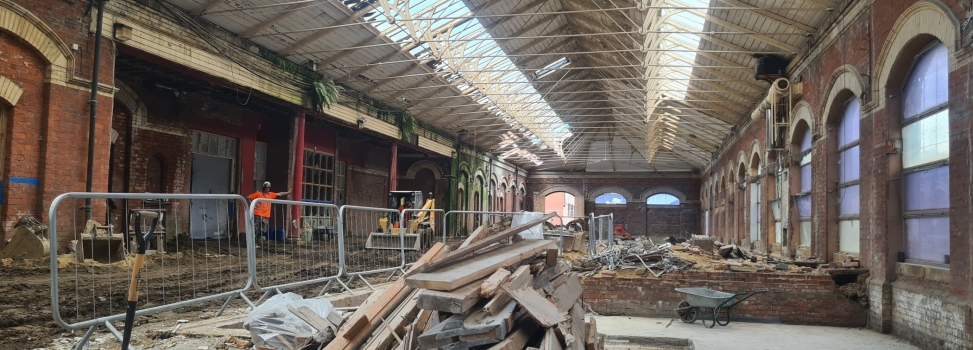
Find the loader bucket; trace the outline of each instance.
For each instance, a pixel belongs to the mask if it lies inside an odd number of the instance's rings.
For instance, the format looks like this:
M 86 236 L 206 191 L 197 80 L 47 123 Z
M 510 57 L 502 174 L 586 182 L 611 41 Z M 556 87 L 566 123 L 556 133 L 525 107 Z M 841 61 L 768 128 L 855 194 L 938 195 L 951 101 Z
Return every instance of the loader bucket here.
M 394 233 L 389 233 L 371 232 L 366 240 L 365 249 L 401 249 L 403 238 L 405 250 L 419 250 L 421 241 L 419 234 L 404 234 L 400 239 L 400 234 Z
M 48 256 L 50 252 L 50 244 L 48 238 L 48 227 L 45 225 L 35 225 L 33 226 L 20 226 L 16 228 L 16 231 L 10 242 L 0 251 L 0 259 L 18 258 L 27 259 L 33 259 L 42 258 Z
M 103 263 L 110 263 L 124 259 L 125 250 L 123 248 L 123 235 L 120 233 L 110 233 L 107 226 L 101 226 L 93 220 L 89 220 L 84 231 L 81 235 L 77 243 L 76 250 L 76 256 L 79 262 L 88 259 Z

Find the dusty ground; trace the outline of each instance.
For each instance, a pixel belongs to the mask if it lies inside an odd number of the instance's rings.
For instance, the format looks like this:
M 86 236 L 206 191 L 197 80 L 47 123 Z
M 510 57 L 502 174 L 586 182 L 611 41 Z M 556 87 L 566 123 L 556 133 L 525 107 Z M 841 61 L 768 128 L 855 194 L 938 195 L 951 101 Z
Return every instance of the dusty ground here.
M 246 284 L 246 247 L 233 241 L 181 242 L 181 249 L 170 246 L 167 253 L 147 257 L 145 276 L 146 280 L 140 292 L 139 309 L 236 289 Z M 84 330 L 70 331 L 62 328 L 53 321 L 52 311 L 49 259 L 25 260 L 0 260 L 0 334 L 0 349 L 68 348 L 73 339 L 83 335 Z M 132 262 L 130 258 L 107 264 L 92 261 L 76 262 L 73 255 L 67 254 L 59 258 L 61 315 L 70 323 L 124 312 Z M 260 242 L 257 251 L 258 280 L 265 285 L 298 281 L 336 274 L 338 267 L 337 253 L 326 243 L 309 245 Z M 398 250 L 365 251 L 363 237 L 358 240 L 349 240 L 345 242 L 350 253 L 345 256 L 349 271 L 364 271 L 398 264 L 402 260 Z M 174 320 L 212 317 L 223 301 L 213 301 L 140 317 L 138 323 L 162 322 L 159 327 L 174 327 Z M 104 348 L 111 348 L 113 337 L 105 335 L 102 327 L 91 344 L 104 344 Z M 318 295 L 323 284 L 291 290 L 306 296 Z M 385 282 L 388 272 L 365 276 L 369 283 Z M 230 306 L 249 312 L 242 301 L 237 300 Z M 416 261 L 420 252 L 409 251 L 406 261 Z M 245 294 L 255 302 L 260 296 L 259 291 L 250 291 Z M 353 288 L 365 286 L 359 279 L 348 284 Z M 448 243 L 455 247 L 463 238 L 451 238 Z M 339 287 L 334 283 L 328 292 L 340 292 Z M 116 322 L 115 327 L 122 330 L 122 322 Z

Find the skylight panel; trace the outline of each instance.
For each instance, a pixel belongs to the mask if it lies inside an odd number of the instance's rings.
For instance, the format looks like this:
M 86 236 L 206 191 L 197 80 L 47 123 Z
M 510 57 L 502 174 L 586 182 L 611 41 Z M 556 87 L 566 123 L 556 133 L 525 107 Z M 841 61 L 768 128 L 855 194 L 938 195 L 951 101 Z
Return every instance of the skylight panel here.
M 571 64 L 571 60 L 567 57 L 564 57 L 550 64 L 539 70 L 534 73 L 534 80 L 539 79 L 551 74 L 560 68 L 565 67 Z

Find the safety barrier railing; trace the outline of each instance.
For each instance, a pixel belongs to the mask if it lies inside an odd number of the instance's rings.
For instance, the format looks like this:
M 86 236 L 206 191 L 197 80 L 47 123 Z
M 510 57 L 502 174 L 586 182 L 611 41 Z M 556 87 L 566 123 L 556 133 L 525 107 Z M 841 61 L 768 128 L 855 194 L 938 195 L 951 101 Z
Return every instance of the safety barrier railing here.
M 256 273 L 253 277 L 253 287 L 263 293 L 257 304 L 261 302 L 272 293 L 280 293 L 286 289 L 294 289 L 315 284 L 328 283 L 316 295 L 321 295 L 343 273 L 340 261 L 343 240 L 338 229 L 339 209 L 336 205 L 326 203 L 257 198 L 249 206 L 248 217 L 252 219 L 256 241 L 253 258 Z
M 374 288 L 363 275 L 377 274 L 385 272 L 390 273 L 386 281 L 390 280 L 398 273 L 404 273 L 405 261 L 405 250 L 404 237 L 398 228 L 402 226 L 401 213 L 395 209 L 375 208 L 345 205 L 339 208 L 338 232 L 342 237 L 343 253 L 340 257 L 340 263 L 344 270 L 342 275 L 349 278 L 347 285 L 356 279 L 360 279 L 368 288 Z
M 410 265 L 416 262 L 424 252 L 437 242 L 441 242 L 446 243 L 447 239 L 445 228 L 445 218 L 446 212 L 441 209 L 404 209 L 401 215 L 403 222 L 398 232 L 403 236 L 401 240 L 405 248 L 404 253 L 406 265 Z
M 121 340 L 121 335 L 111 323 L 125 319 L 128 290 L 132 272 L 132 253 L 135 249 L 134 226 L 148 227 L 149 222 L 135 223 L 134 214 L 140 211 L 154 211 L 160 214 L 155 238 L 150 239 L 143 273 L 140 283 L 137 316 L 154 313 L 211 301 L 225 300 L 220 312 L 236 297 L 240 297 L 250 305 L 255 305 L 242 293 L 250 288 L 254 271 L 251 263 L 253 239 L 247 232 L 252 232 L 244 198 L 238 195 L 195 194 L 65 193 L 54 199 L 49 210 L 49 224 L 52 315 L 57 324 L 68 329 L 89 329 L 78 344 L 84 345 L 97 327 L 104 326 Z M 86 222 L 85 207 L 91 211 L 92 220 Z M 58 254 L 74 251 L 75 258 Z M 91 206 L 84 205 L 90 198 Z
M 614 242 L 614 231 L 613 214 L 609 214 L 597 216 L 593 214 L 589 214 L 589 235 L 588 254 L 591 255 L 599 253 L 598 248 L 600 247 L 604 250 L 612 249 Z

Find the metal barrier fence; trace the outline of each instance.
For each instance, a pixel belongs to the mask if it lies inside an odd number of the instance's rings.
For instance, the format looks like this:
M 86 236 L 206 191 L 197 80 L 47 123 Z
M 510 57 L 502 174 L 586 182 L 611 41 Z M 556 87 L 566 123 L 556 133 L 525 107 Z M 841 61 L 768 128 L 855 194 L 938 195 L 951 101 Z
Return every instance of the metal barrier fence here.
M 591 255 L 598 253 L 599 246 L 605 250 L 611 249 L 614 245 L 613 232 L 614 234 L 613 214 L 611 214 L 596 216 L 593 213 L 589 215 L 589 236 L 588 253 Z
M 337 206 L 325 203 L 258 198 L 251 202 L 248 213 L 253 222 L 256 241 L 253 258 L 255 269 L 253 287 L 263 293 L 257 304 L 261 302 L 272 293 L 280 293 L 284 289 L 291 289 L 321 283 L 330 282 L 337 279 L 343 273 L 340 261 L 343 240 L 338 229 L 338 220 L 339 210 Z M 317 295 L 323 294 L 326 290 L 326 286 Z
M 400 231 L 403 235 L 402 241 L 407 249 L 404 250 L 405 262 L 407 266 L 416 262 L 426 250 L 438 241 L 446 243 L 445 218 L 446 212 L 442 209 L 405 209 L 402 213 L 403 225 Z
M 372 285 L 362 275 L 390 272 L 389 280 L 398 272 L 404 272 L 405 262 L 405 248 L 403 231 L 398 229 L 401 225 L 401 213 L 394 209 L 363 207 L 346 205 L 339 208 L 338 232 L 342 237 L 343 253 L 340 257 L 340 263 L 344 270 L 342 275 L 350 277 L 349 283 L 357 277 L 371 289 Z
M 120 193 L 65 193 L 54 199 L 49 210 L 49 224 L 52 315 L 57 324 L 68 329 L 89 329 L 78 344 L 84 344 L 97 327 L 105 326 L 120 339 L 120 335 L 110 322 L 124 321 L 132 266 L 130 252 L 134 252 L 134 215 L 136 211 L 152 210 L 161 214 L 155 237 L 148 243 L 152 254 L 147 256 L 140 286 L 137 316 L 210 301 L 225 300 L 222 310 L 237 296 L 254 306 L 242 293 L 251 288 L 253 270 L 250 261 L 253 236 L 244 234 L 252 231 L 246 210 L 246 201 L 240 195 Z M 91 199 L 92 221 L 85 222 L 85 199 Z M 74 251 L 77 259 L 59 258 L 59 252 Z

